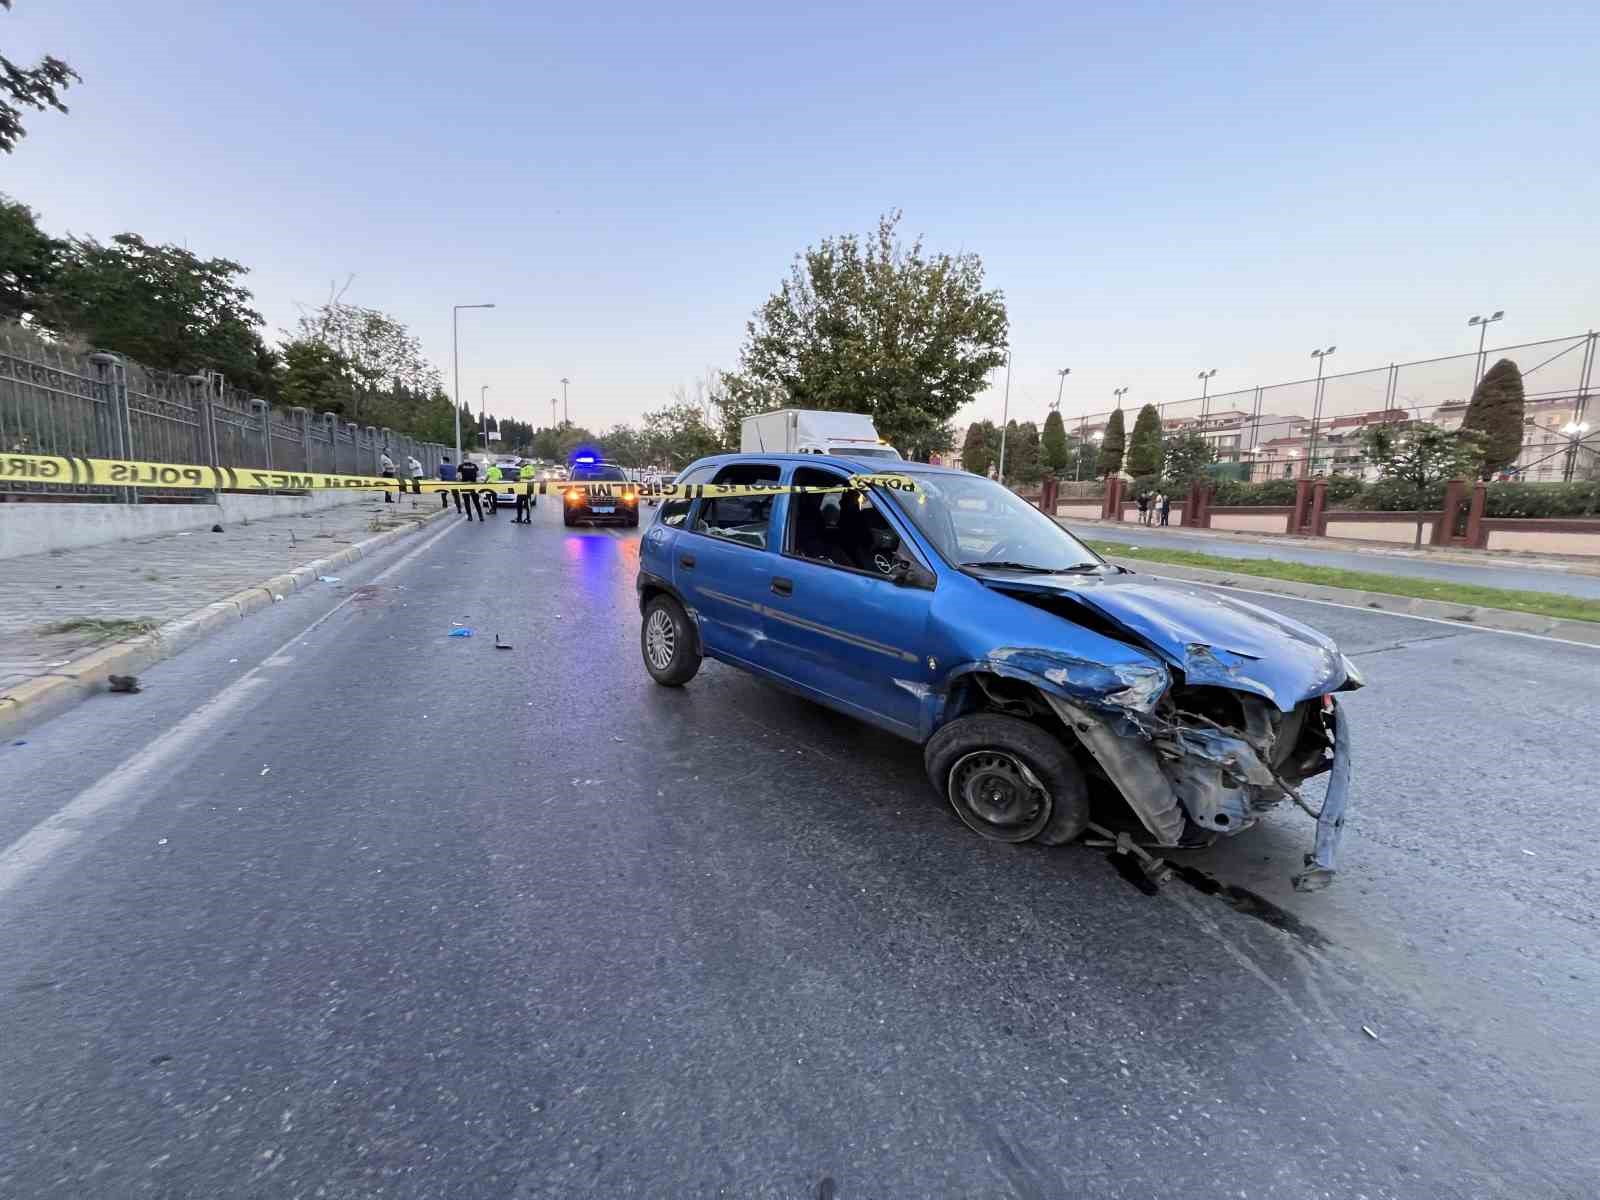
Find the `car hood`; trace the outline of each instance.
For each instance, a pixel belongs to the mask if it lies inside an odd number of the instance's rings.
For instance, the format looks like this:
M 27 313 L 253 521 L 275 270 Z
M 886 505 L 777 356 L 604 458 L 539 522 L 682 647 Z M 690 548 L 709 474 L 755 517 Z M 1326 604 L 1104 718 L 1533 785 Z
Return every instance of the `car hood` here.
M 1058 596 L 1095 612 L 1183 673 L 1187 682 L 1231 688 L 1261 695 L 1286 712 L 1301 700 L 1357 685 L 1336 645 L 1329 638 L 1307 626 L 1260 607 L 1211 592 L 1158 581 L 1133 573 L 1099 576 L 1045 576 L 995 570 L 977 570 L 973 575 L 985 585 L 1005 592 Z

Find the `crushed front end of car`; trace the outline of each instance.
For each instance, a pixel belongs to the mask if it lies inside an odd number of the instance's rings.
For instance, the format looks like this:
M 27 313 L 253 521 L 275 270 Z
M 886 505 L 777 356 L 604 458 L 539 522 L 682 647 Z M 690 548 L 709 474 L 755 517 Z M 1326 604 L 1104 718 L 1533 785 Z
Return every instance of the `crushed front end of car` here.
M 1285 802 L 1297 804 L 1317 821 L 1314 846 L 1292 883 L 1298 891 L 1320 890 L 1333 881 L 1351 783 L 1352 736 L 1347 715 L 1333 694 L 1362 686 L 1360 675 L 1327 637 L 1269 611 L 1222 596 L 1123 574 L 1066 581 L 998 575 L 982 578 L 987 587 L 1102 636 L 1141 648 L 1161 664 L 1110 672 L 1075 657 L 1069 626 L 1054 648 L 1002 646 L 985 653 L 983 668 L 1000 676 L 1028 681 L 1134 812 L 1155 847 L 1181 847 L 1244 831 Z M 1330 777 L 1320 805 L 1313 806 L 1301 792 L 1305 782 L 1325 773 Z M 1007 692 L 1003 682 L 987 685 L 990 691 Z

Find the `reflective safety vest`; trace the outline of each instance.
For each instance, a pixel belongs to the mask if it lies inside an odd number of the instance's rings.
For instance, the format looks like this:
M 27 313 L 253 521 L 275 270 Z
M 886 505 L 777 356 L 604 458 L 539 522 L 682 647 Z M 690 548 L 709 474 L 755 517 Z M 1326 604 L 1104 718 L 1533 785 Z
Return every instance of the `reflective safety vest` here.
M 486 481 L 499 481 L 503 478 L 501 468 L 497 465 L 492 465 L 489 468 L 485 477 Z
M 519 478 L 524 481 L 534 481 L 537 473 L 535 468 L 531 465 L 523 465 L 519 472 Z

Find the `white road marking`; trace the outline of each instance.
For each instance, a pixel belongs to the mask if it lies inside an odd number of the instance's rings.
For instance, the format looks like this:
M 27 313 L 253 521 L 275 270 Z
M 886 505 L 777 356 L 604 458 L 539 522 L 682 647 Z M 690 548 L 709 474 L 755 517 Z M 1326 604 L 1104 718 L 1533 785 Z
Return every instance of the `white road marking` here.
M 1302 597 L 1291 594 L 1161 575 L 1154 571 L 1139 572 L 1171 582 L 1200 587 L 1236 591 L 1269 598 L 1349 610 L 1370 615 L 1378 615 L 1442 625 L 1463 633 L 1494 634 L 1519 637 L 1600 651 L 1600 645 L 1523 631 L 1499 629 L 1481 626 L 1468 622 L 1389 611 L 1384 609 Z
M 170 761 L 253 696 L 253 692 L 271 681 L 262 668 L 291 661 L 285 651 L 358 598 L 353 593 L 281 645 L 273 654 L 74 797 L 64 807 L 39 822 L 0 853 L 0 899 L 16 889 L 57 854 L 93 833 L 96 820 L 122 804 L 132 812 L 160 791 L 163 778 L 170 773 Z M 459 526 L 451 523 L 374 576 L 372 582 L 379 582 L 431 548 L 443 536 Z

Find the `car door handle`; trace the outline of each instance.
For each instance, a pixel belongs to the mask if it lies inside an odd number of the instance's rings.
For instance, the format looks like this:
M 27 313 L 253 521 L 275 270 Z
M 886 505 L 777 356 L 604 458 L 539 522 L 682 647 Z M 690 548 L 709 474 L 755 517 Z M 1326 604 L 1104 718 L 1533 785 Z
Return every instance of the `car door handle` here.
M 791 596 L 793 593 L 793 581 L 787 578 L 775 577 L 771 580 L 770 588 L 772 592 L 781 596 Z
M 695 565 L 695 559 L 692 555 L 684 554 L 679 556 L 679 565 L 686 569 L 692 569 Z

